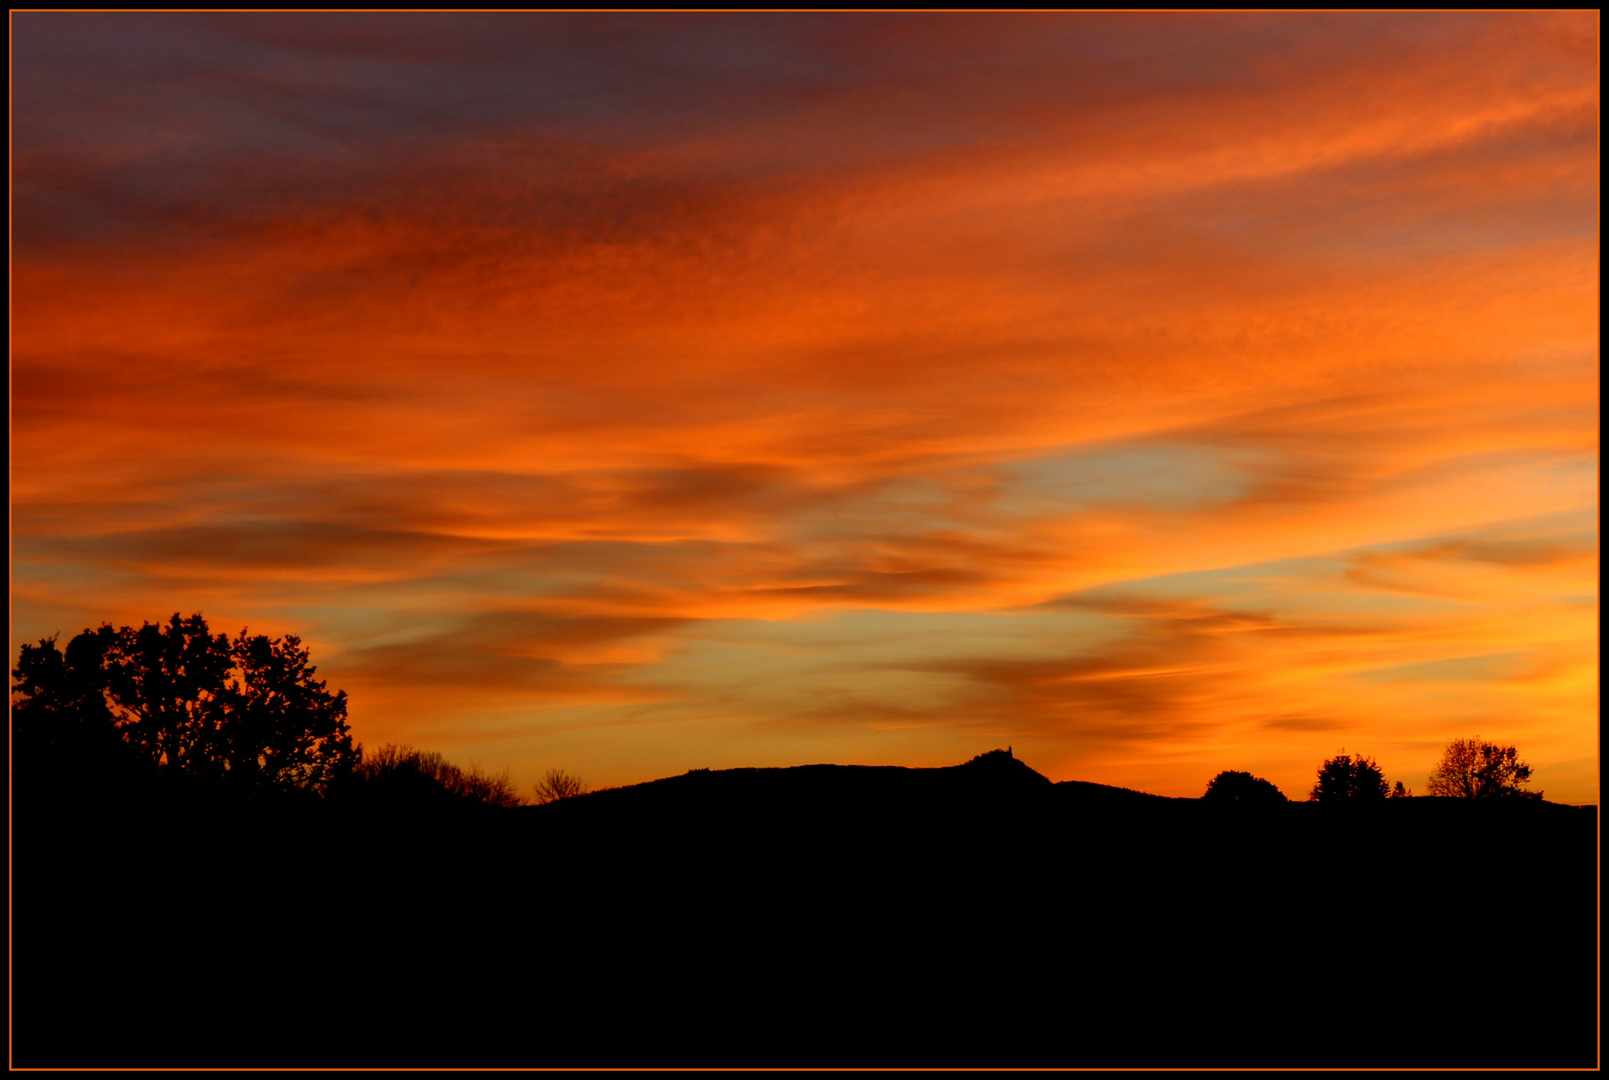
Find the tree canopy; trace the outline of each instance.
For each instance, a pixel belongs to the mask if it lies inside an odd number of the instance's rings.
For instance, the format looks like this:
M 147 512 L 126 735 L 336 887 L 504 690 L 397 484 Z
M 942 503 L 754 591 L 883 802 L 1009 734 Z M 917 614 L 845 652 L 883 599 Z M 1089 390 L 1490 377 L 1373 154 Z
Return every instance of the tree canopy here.
M 22 646 L 13 679 L 17 766 L 47 771 L 91 750 L 102 760 L 117 758 L 163 773 L 254 787 L 322 790 L 337 776 L 351 770 L 361 758 L 347 727 L 345 693 L 327 691 L 298 636 L 212 634 L 200 613 L 183 619 L 176 612 L 168 623 L 114 629 L 109 623 L 77 635 L 62 650 L 54 637 Z
M 1390 790 L 1378 765 L 1373 759 L 1360 755 L 1355 756 L 1343 753 L 1325 761 L 1319 770 L 1316 783 L 1308 798 L 1315 802 L 1351 802 L 1385 800 Z
M 1532 767 L 1518 760 L 1516 747 L 1493 744 L 1477 738 L 1471 739 L 1459 738 L 1451 741 L 1429 777 L 1428 793 L 1432 795 L 1472 799 L 1509 798 L 1541 799 L 1542 792 L 1525 791 L 1521 786 L 1531 781 Z
M 1202 800 L 1216 803 L 1236 803 L 1252 805 L 1278 805 L 1288 801 L 1285 795 L 1272 783 L 1248 772 L 1227 770 L 1220 773 L 1209 782 Z

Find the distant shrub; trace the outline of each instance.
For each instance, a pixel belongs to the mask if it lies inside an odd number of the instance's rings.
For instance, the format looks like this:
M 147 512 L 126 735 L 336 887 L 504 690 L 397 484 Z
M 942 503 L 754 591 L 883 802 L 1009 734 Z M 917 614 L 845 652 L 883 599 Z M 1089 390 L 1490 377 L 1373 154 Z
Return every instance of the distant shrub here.
M 481 806 L 495 808 L 510 808 L 524 805 L 507 773 L 488 775 L 475 766 L 465 770 L 445 760 L 440 753 L 419 750 L 410 746 L 387 744 L 371 755 L 365 754 L 354 772 L 354 784 L 364 795 L 386 803 L 418 807 L 443 806 Z
M 1202 797 L 1204 801 L 1216 803 L 1235 803 L 1251 805 L 1275 805 L 1287 803 L 1287 797 L 1273 784 L 1265 779 L 1253 776 L 1250 772 L 1225 770 L 1210 780 Z
M 547 804 L 579 796 L 588 792 L 588 787 L 580 777 L 569 774 L 559 769 L 549 769 L 542 780 L 534 786 L 538 804 Z

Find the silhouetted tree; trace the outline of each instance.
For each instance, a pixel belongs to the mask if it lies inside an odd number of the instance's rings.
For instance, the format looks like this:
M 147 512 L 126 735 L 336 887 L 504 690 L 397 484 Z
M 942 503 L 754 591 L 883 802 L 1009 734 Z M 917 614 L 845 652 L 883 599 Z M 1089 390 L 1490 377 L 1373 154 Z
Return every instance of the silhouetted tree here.
M 356 766 L 360 752 L 353 746 L 346 723 L 346 697 L 343 691 L 328 693 L 325 681 L 313 678 L 316 668 L 309 664 L 309 652 L 293 634 L 275 640 L 263 635 L 249 636 L 244 628 L 229 650 L 234 663 L 229 699 L 230 716 L 219 728 L 219 750 L 229 775 L 272 786 L 324 789 L 334 777 Z
M 216 779 L 224 770 L 220 732 L 230 705 L 228 678 L 233 659 L 227 634 L 212 635 L 200 614 L 182 620 L 176 612 L 167 625 L 146 623 L 137 631 L 126 627 L 118 631 L 105 656 L 108 679 L 108 698 L 114 721 L 125 741 L 152 764 L 173 772 Z
M 1403 782 L 1399 780 L 1395 784 L 1390 794 L 1390 798 L 1406 798 L 1412 796 L 1412 790 L 1406 787 Z
M 1202 800 L 1217 803 L 1237 803 L 1251 805 L 1278 805 L 1288 801 L 1285 795 L 1272 783 L 1247 772 L 1225 770 L 1209 781 Z
M 581 777 L 568 774 L 559 769 L 549 769 L 542 780 L 535 785 L 538 804 L 546 804 L 578 796 L 586 793 L 588 789 Z
M 1518 760 L 1516 746 L 1500 746 L 1477 739 L 1459 739 L 1451 741 L 1445 749 L 1442 758 L 1431 773 L 1427 790 L 1430 795 L 1473 799 L 1510 798 L 1541 799 L 1543 793 L 1523 790 L 1521 785 L 1531 782 L 1531 766 Z
M 1309 796 L 1311 802 L 1348 802 L 1384 800 L 1388 795 L 1388 786 L 1379 767 L 1373 760 L 1362 755 L 1353 756 L 1343 753 L 1334 758 L 1327 759 L 1319 769 L 1317 781 Z
M 297 637 L 212 635 L 200 614 L 181 619 L 177 612 L 167 624 L 85 630 L 60 651 L 54 638 L 22 646 L 12 688 L 23 743 L 13 767 L 38 774 L 60 765 L 62 745 L 120 747 L 126 756 L 159 773 L 279 789 L 323 790 L 334 777 L 353 768 L 360 757 L 348 730 L 344 692 L 329 693 Z
M 98 631 L 79 634 L 62 650 L 54 637 L 40 640 L 38 645 L 21 645 L 18 665 L 12 672 L 13 684 L 11 762 L 16 783 L 29 789 L 52 789 L 65 792 L 80 784 L 103 785 L 131 772 L 136 760 L 129 746 L 119 737 L 107 699 L 108 680 L 107 657 L 117 633 L 108 625 Z

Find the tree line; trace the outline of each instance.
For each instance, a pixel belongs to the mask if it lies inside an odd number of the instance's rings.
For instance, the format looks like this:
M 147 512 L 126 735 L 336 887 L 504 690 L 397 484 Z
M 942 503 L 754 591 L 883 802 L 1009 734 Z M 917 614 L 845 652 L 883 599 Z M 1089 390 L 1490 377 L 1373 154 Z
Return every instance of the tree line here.
M 1497 744 L 1480 738 L 1455 738 L 1449 742 L 1429 777 L 1427 795 L 1466 799 L 1541 799 L 1544 793 L 1524 788 L 1532 779 L 1532 767 L 1518 759 L 1517 747 Z M 1341 753 L 1321 764 L 1307 801 L 1322 803 L 1356 803 L 1411 797 L 1413 792 L 1400 780 L 1389 786 L 1378 763 L 1370 756 Z M 1202 799 L 1213 802 L 1260 804 L 1285 803 L 1288 799 L 1273 783 L 1244 771 L 1222 771 L 1209 782 Z
M 390 744 L 367 756 L 351 737 L 345 691 L 329 691 L 299 637 L 212 633 L 203 616 L 174 614 L 168 622 L 84 630 L 61 648 L 55 636 L 22 646 L 12 677 L 12 761 L 14 778 L 25 795 L 74 790 L 86 782 L 116 787 L 167 782 L 216 791 L 375 802 L 393 806 L 465 806 L 506 808 L 525 804 L 506 772 L 494 775 L 455 766 L 436 753 Z M 535 802 L 545 803 L 585 793 L 581 779 L 553 768 L 536 787 Z

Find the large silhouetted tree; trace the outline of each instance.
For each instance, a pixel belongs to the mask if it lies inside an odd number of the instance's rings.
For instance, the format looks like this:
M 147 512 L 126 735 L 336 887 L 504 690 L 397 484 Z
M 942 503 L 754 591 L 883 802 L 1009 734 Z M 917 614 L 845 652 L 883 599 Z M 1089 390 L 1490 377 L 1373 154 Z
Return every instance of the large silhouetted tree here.
M 60 650 L 54 637 L 22 647 L 14 675 L 14 769 L 34 780 L 73 765 L 75 759 L 122 759 L 154 772 L 255 787 L 323 790 L 334 777 L 350 770 L 360 758 L 347 726 L 345 692 L 329 693 L 297 637 L 212 634 L 201 614 L 183 618 L 176 613 L 167 624 L 85 630 Z
M 1511 798 L 1540 799 L 1543 793 L 1523 790 L 1521 785 L 1531 782 L 1531 766 L 1518 760 L 1516 747 L 1495 745 L 1479 739 L 1459 739 L 1451 740 L 1430 776 L 1428 790 L 1431 795 L 1472 799 Z
M 1235 803 L 1247 805 L 1279 805 L 1288 801 L 1285 795 L 1273 784 L 1248 772 L 1225 770 L 1209 781 L 1202 800 L 1214 803 Z
M 1311 802 L 1350 802 L 1383 800 L 1388 797 L 1389 788 L 1377 763 L 1361 754 L 1356 757 L 1344 753 L 1325 761 L 1318 771 L 1317 781 L 1309 796 Z
M 227 634 L 212 635 L 199 613 L 182 620 L 176 612 L 167 625 L 146 623 L 138 630 L 122 628 L 107 653 L 108 697 L 115 723 L 126 742 L 153 765 L 170 772 L 216 779 L 225 771 L 223 729 L 232 705 L 228 676 L 233 662 Z

